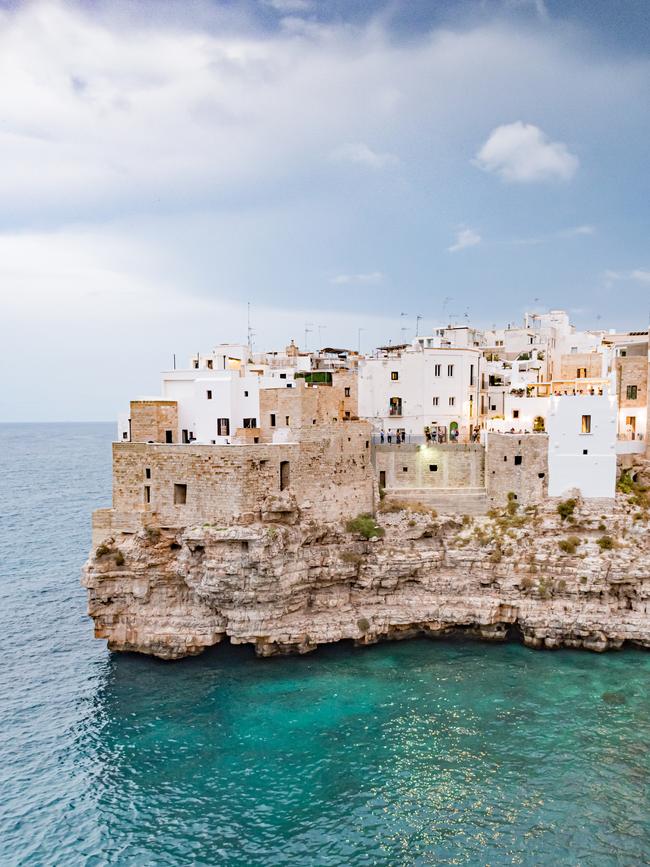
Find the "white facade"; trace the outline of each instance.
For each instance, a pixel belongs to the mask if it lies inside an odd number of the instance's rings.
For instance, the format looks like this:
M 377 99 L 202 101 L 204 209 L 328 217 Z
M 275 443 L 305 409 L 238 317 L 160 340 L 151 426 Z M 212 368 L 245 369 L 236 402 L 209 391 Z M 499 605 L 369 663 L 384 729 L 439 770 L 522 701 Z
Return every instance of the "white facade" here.
M 402 431 L 408 436 L 422 437 L 426 428 L 444 428 L 447 439 L 457 430 L 459 440 L 467 440 L 473 427 L 479 424 L 479 393 L 481 352 L 473 349 L 424 349 L 419 346 L 397 351 L 390 351 L 360 361 L 358 389 L 359 415 L 372 421 L 376 432 L 383 430 L 387 435 Z
M 616 486 L 616 398 L 610 394 L 597 395 L 555 396 L 548 398 L 550 404 L 547 422 L 547 429 L 549 436 L 549 496 L 561 497 L 576 487 L 584 498 L 614 498 Z

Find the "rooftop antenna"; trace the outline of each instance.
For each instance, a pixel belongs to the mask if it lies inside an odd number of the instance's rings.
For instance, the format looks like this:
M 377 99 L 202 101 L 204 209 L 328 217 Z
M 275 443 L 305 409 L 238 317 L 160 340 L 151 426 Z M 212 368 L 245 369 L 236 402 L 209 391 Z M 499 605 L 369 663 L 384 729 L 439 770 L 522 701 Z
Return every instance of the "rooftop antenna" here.
M 173 370 L 176 370 L 176 353 L 174 353 L 173 356 Z
M 250 300 L 247 304 L 247 342 L 249 353 L 252 353 L 253 343 L 253 331 L 251 325 L 251 305 Z
M 417 314 L 416 317 L 416 327 L 415 336 L 418 337 L 419 335 L 419 324 L 423 317 L 421 314 Z
M 400 330 L 402 337 L 402 343 L 406 343 L 405 337 L 408 332 L 408 326 L 402 325 Z M 401 321 L 404 322 L 408 314 L 403 312 L 400 315 Z
M 313 323 L 309 322 L 305 322 L 305 341 L 304 339 L 305 346 L 305 350 L 307 350 L 308 346 L 308 334 L 312 333 L 313 329 Z

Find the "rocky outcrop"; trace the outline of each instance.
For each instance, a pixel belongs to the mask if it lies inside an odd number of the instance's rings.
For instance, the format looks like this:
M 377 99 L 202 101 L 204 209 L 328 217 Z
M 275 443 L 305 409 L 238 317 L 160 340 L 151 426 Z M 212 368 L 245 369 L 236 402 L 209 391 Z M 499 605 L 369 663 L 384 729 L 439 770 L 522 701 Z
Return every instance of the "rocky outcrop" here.
M 285 521 L 282 516 L 291 503 L 269 503 L 261 523 L 221 528 L 211 526 L 189 527 L 181 531 L 145 530 L 134 533 L 116 533 L 95 551 L 84 568 L 84 581 L 97 637 L 107 639 L 110 649 L 143 652 L 170 660 L 196 653 L 227 638 L 234 643 L 252 643 L 259 655 L 309 651 L 324 643 L 350 639 L 361 644 L 420 635 L 439 637 L 460 629 L 490 641 L 516 635 L 532 648 L 576 647 L 599 651 L 629 643 L 650 648 L 650 539 L 648 513 L 632 497 L 622 496 L 609 509 L 577 503 L 560 517 L 556 503 L 520 510 L 515 505 L 483 518 L 439 517 L 419 505 L 387 506 L 377 519 L 386 531 L 382 538 L 365 539 L 338 526 Z

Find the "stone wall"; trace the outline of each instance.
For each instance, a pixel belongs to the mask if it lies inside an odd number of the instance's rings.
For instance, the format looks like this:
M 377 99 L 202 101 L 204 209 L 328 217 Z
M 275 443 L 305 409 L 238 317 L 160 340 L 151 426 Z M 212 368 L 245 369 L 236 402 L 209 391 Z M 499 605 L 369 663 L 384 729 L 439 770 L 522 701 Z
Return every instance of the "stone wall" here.
M 163 443 L 167 442 L 167 431 L 171 431 L 171 442 L 175 443 L 179 442 L 178 406 L 176 401 L 166 400 L 136 400 L 130 402 L 131 436 L 131 442 L 152 442 Z
M 571 380 L 578 378 L 578 371 L 586 369 L 586 378 L 602 378 L 602 369 L 603 357 L 600 353 L 594 352 L 588 353 L 562 354 L 560 364 L 560 375 L 553 378 L 560 379 Z
M 485 450 L 480 444 L 447 444 L 420 445 L 406 444 L 376 445 L 375 450 L 375 464 L 378 478 L 386 479 L 384 486 L 387 491 L 418 488 L 425 490 L 438 489 L 483 488 L 485 484 L 484 458 Z
M 294 432 L 316 426 L 329 424 L 344 419 L 344 388 L 322 384 L 314 386 L 304 384 L 301 380 L 296 380 L 296 385 L 289 389 L 261 389 L 260 394 L 260 425 L 263 439 L 270 442 L 278 428 L 288 427 Z
M 648 358 L 644 355 L 637 356 L 617 357 L 616 362 L 617 384 L 619 403 L 619 408 L 638 408 L 647 406 L 648 396 Z M 637 387 L 637 398 L 632 398 L 627 396 L 628 386 Z
M 370 455 L 369 423 L 361 421 L 312 429 L 302 442 L 250 445 L 170 445 L 138 443 L 114 443 L 113 448 L 113 507 L 110 520 L 103 509 L 95 530 L 107 533 L 121 527 L 132 531 L 134 524 L 173 528 L 206 524 L 228 525 L 268 519 L 292 522 L 299 518 L 331 522 L 373 511 L 375 484 Z M 281 487 L 281 466 L 285 461 L 288 468 Z
M 333 388 L 341 390 L 341 402 L 340 407 L 343 413 L 343 418 L 354 418 L 358 417 L 358 370 L 356 369 L 341 369 L 332 372 L 332 380 Z
M 511 492 L 515 494 L 519 505 L 537 505 L 548 496 L 548 434 L 501 434 L 490 431 L 487 436 L 486 461 L 486 482 L 488 501 L 491 506 L 503 506 L 507 501 L 507 495 Z

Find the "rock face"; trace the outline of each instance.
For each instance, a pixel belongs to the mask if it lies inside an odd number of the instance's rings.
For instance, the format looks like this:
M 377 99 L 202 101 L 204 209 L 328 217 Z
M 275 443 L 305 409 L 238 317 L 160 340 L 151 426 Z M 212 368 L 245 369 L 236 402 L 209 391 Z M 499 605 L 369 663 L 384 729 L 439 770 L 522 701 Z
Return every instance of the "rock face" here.
M 176 531 L 150 529 L 132 533 L 116 533 L 95 551 L 84 568 L 83 583 L 89 594 L 89 608 L 98 638 L 106 638 L 111 650 L 136 651 L 171 660 L 197 653 L 227 638 L 234 643 L 252 643 L 259 655 L 311 651 L 320 644 L 349 639 L 361 644 L 420 635 L 439 637 L 459 629 L 488 640 L 502 640 L 514 634 L 532 648 L 576 647 L 599 651 L 629 643 L 650 648 L 650 539 L 648 514 L 623 495 L 609 509 L 579 503 L 562 519 L 555 504 L 497 511 L 484 518 L 438 517 L 422 506 L 386 506 L 377 519 L 386 532 L 382 538 L 366 540 L 340 526 L 278 521 L 283 513 L 270 509 L 263 523 L 223 528 L 205 526 Z

